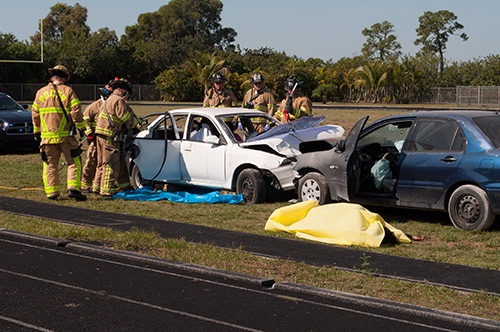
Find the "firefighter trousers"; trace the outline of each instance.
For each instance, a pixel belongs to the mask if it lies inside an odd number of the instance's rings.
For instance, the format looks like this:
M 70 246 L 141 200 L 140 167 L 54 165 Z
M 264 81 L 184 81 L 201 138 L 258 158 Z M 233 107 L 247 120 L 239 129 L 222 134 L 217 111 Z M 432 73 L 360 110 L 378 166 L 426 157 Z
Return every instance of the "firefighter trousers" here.
M 130 186 L 130 180 L 125 158 L 125 154 L 120 149 L 120 144 L 109 137 L 99 135 L 96 137 L 97 147 L 97 153 L 98 159 L 96 177 L 95 175 L 92 191 L 100 194 L 104 196 L 111 196 L 115 193 L 117 189 L 128 189 Z
M 79 143 L 75 139 L 71 137 L 58 144 L 43 144 L 40 148 L 43 164 L 43 180 L 45 191 L 47 197 L 60 195 L 60 185 L 59 164 L 61 155 L 64 155 L 68 166 L 67 175 L 67 190 L 80 190 L 81 176 L 82 169 L 81 156 L 73 157 L 71 155 L 71 149 L 75 148 Z
M 95 141 L 89 144 L 88 146 L 85 163 L 84 163 L 82 171 L 82 175 L 81 190 L 91 190 L 96 173 L 97 163 L 98 163 L 97 156 L 97 145 Z

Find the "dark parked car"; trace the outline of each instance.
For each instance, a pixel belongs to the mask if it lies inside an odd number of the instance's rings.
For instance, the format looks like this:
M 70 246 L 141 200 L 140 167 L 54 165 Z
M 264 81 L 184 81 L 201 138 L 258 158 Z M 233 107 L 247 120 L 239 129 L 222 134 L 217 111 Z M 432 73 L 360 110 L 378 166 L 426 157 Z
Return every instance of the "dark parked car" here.
M 491 226 L 500 210 L 500 114 L 495 111 L 426 111 L 383 118 L 365 127 L 368 117 L 359 120 L 344 140 L 339 141 L 331 150 L 300 154 L 294 167 L 299 200 L 316 199 L 322 204 L 331 201 L 348 201 L 368 205 L 433 210 L 447 212 L 453 224 L 460 229 L 486 230 Z
M 7 94 L 0 92 L 0 149 L 11 148 L 20 148 L 24 147 L 29 148 L 34 148 L 38 145 L 34 138 L 31 111 L 27 110 L 28 105 L 22 106 Z

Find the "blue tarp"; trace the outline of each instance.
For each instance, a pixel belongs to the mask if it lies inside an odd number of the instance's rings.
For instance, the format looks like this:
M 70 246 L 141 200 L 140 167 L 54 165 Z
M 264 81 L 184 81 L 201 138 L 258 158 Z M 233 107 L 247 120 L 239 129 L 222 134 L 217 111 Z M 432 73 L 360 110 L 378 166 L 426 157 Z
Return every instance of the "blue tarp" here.
M 171 192 L 159 190 L 155 190 L 151 187 L 144 187 L 136 190 L 129 190 L 117 193 L 111 197 L 114 199 L 135 200 L 142 201 L 151 201 L 168 200 L 173 202 L 186 203 L 209 203 L 211 204 L 218 203 L 237 204 L 243 202 L 244 199 L 242 194 L 235 195 L 233 194 L 222 194 L 218 191 L 213 191 L 199 194 L 184 192 Z

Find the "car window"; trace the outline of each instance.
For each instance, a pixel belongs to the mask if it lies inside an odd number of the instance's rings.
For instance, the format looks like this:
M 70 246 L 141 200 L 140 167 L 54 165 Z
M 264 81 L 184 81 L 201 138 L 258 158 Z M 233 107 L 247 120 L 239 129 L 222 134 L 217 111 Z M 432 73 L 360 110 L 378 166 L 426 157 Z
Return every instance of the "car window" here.
M 25 110 L 24 108 L 11 98 L 9 96 L 2 94 L 0 94 L 0 111 L 5 110 Z
M 400 152 L 400 150 L 402 145 L 412 125 L 412 121 L 401 121 L 399 122 L 394 122 L 383 125 L 373 130 L 368 133 L 363 135 L 359 140 L 358 145 L 360 147 L 367 146 L 370 144 L 377 143 L 383 146 L 396 146 Z
M 500 116 L 496 115 L 497 116 L 493 116 L 473 118 L 474 123 L 478 126 L 483 133 L 487 136 L 495 147 L 500 148 Z
M 177 139 L 175 133 L 174 127 L 170 117 L 166 115 L 165 115 L 162 121 L 161 121 L 153 128 L 152 137 L 154 139 L 160 139 L 164 140 L 165 138 L 170 140 L 174 140 Z
M 183 134 L 186 130 L 187 120 L 188 117 L 187 114 L 178 114 L 173 116 L 175 124 L 179 133 L 180 137 L 183 138 Z
M 209 118 L 202 116 L 191 116 L 190 131 L 189 140 L 195 141 L 199 141 L 204 142 L 208 136 L 216 136 L 217 138 L 221 137 L 219 132 L 213 123 Z
M 420 119 L 417 124 L 413 135 L 408 144 L 408 151 L 464 151 L 466 144 L 465 136 L 456 122 L 451 120 L 441 119 Z

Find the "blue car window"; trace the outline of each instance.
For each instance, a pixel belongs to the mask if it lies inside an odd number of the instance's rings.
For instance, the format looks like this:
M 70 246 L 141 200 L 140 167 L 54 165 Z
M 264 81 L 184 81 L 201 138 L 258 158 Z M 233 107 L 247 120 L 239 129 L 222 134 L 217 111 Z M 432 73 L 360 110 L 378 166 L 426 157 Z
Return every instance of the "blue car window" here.
M 423 119 L 418 121 L 413 135 L 408 145 L 408 151 L 464 151 L 466 143 L 465 138 L 460 128 L 456 122 L 442 119 Z
M 494 116 L 482 117 L 472 118 L 475 123 L 481 130 L 490 140 L 495 147 L 500 148 L 500 130 L 499 132 L 500 124 L 500 116 L 496 115 Z

